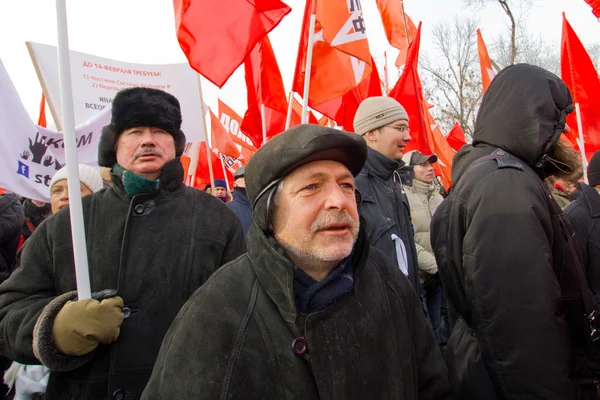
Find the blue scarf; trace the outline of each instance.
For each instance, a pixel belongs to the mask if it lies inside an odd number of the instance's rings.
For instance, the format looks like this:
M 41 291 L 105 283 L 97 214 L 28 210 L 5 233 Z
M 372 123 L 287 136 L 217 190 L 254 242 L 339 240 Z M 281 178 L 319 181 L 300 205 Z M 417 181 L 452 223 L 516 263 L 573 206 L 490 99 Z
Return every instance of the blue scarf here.
M 354 278 L 353 274 L 354 270 L 352 263 L 352 254 L 342 261 L 340 265 L 333 270 L 322 281 L 317 281 L 300 268 L 295 265 L 294 272 L 294 292 L 296 307 L 299 313 L 309 314 L 315 312 L 321 311 L 325 309 L 347 294 L 352 291 L 354 284 Z M 271 235 L 271 242 L 277 252 L 286 258 L 289 259 L 281 247 Z
M 322 281 L 317 281 L 298 267 L 295 267 L 294 286 L 296 308 L 299 312 L 308 314 L 324 310 L 352 290 L 354 285 L 353 268 L 351 261 L 351 257 L 348 257 L 327 276 Z

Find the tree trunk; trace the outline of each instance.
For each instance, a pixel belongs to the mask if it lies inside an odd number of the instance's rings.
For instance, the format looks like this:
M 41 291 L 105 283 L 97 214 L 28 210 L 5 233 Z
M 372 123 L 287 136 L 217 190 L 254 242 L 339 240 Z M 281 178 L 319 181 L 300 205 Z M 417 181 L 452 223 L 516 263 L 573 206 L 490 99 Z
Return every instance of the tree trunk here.
M 517 52 L 516 45 L 516 28 L 517 28 L 515 19 L 509 4 L 509 0 L 497 0 L 509 18 L 511 22 L 511 26 L 510 57 L 510 63 L 511 65 L 515 63 L 516 56 Z

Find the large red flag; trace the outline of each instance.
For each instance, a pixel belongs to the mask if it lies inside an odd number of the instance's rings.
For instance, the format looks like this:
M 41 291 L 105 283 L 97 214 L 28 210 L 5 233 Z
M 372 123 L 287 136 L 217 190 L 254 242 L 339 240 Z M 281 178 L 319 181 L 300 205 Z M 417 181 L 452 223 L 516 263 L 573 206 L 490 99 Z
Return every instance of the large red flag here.
M 600 18 L 600 0 L 585 0 L 585 2 L 591 6 L 593 14 L 598 18 Z
M 260 106 L 265 105 L 265 119 L 267 140 L 280 133 L 285 129 L 287 110 L 287 99 L 279 67 L 269 39 L 266 35 L 257 45 L 245 61 L 245 72 L 248 108 L 244 116 L 241 129 L 252 141 L 255 147 L 261 147 L 263 140 L 263 126 Z
M 353 121 L 357 110 L 361 102 L 368 97 L 378 96 L 382 96 L 381 81 L 373 58 L 372 63 L 373 67 L 369 79 L 364 80 L 357 86 L 342 96 L 319 105 L 315 106 L 315 110 L 332 119 L 347 132 L 354 132 Z
M 451 169 L 454 152 L 434 120 L 430 113 L 428 103 L 423 99 L 422 85 L 418 73 L 418 61 L 421 32 L 421 24 L 419 24 L 416 37 L 410 44 L 404 69 L 401 76 L 389 95 L 399 101 L 404 107 L 408 113 L 412 140 L 408 144 L 405 151 L 417 150 L 425 154 L 435 153 L 438 157 L 437 169 L 441 172 L 442 182 L 447 189 L 451 185 Z
M 293 86 L 293 91 L 304 97 L 304 84 L 306 72 L 306 63 L 309 32 L 309 24 L 312 13 L 316 11 L 316 20 L 315 31 L 310 33 L 315 35 L 310 76 L 310 85 L 308 97 L 310 107 L 316 110 L 315 106 L 340 97 L 349 92 L 370 75 L 372 67 L 365 26 L 360 1 L 350 0 L 307 0 L 305 11 Z
M 221 88 L 227 80 L 262 38 L 278 25 L 285 15 L 292 9 L 280 0 L 174 0 L 174 8 L 178 41 L 189 62 L 190 66 L 216 85 Z
M 41 98 L 39 114 L 38 121 L 37 125 L 43 127 L 47 127 L 47 124 L 45 110 L 45 104 L 46 102 L 44 94 L 42 92 L 42 96 Z
M 455 151 L 459 151 L 462 146 L 467 144 L 465 139 L 465 135 L 463 129 L 457 121 L 448 135 L 447 140 L 449 144 Z
M 418 76 L 418 59 L 420 43 L 421 24 L 420 22 L 416 36 L 409 47 L 406 63 L 401 75 L 389 95 L 397 100 L 405 108 L 408 113 L 412 139 L 405 151 L 418 150 L 424 154 L 431 154 L 431 150 L 427 142 L 426 133 L 426 123 L 424 114 L 422 112 L 422 107 L 425 103 L 422 93 L 422 86 Z
M 224 127 L 218 118 L 214 114 L 209 108 L 209 112 L 211 120 L 211 140 L 212 148 L 220 153 L 231 157 L 235 159 L 239 158 L 241 154 L 239 150 L 231 138 L 227 133 Z
M 480 29 L 477 29 L 477 42 L 481 73 L 483 91 L 484 94 L 496 74 L 491 62 L 485 43 L 483 40 Z
M 573 95 L 573 103 L 579 103 L 584 140 L 585 152 L 589 161 L 594 152 L 600 149 L 600 81 L 598 74 L 590 57 L 563 13 L 563 25 L 561 51 L 561 75 Z M 572 112 L 567 118 L 567 123 L 572 130 L 567 136 L 573 144 L 575 148 L 579 148 L 576 141 L 579 137 L 576 112 Z
M 413 40 L 416 35 L 417 29 L 410 17 L 404 14 L 403 9 L 402 0 L 376 0 L 377 6 L 380 13 L 386 36 L 390 44 L 401 52 L 396 61 L 396 66 L 400 67 L 405 64 L 409 43 Z

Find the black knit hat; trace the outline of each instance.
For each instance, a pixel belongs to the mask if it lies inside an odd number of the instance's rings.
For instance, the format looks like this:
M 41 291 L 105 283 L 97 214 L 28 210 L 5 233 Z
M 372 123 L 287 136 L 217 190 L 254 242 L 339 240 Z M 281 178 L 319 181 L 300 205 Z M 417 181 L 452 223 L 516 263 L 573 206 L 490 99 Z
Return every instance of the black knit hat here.
M 268 216 L 269 200 L 279 182 L 294 170 L 303 165 L 314 161 L 325 160 L 331 160 L 339 162 L 347 167 L 355 177 L 359 174 L 367 158 L 367 146 L 365 141 L 361 136 L 318 125 L 304 124 L 294 127 L 276 136 L 260 148 L 252 157 L 246 166 L 245 174 L 246 190 L 248 197 L 253 209 L 253 217 L 256 222 L 264 231 L 268 231 Z
M 172 95 L 161 90 L 156 89 L 136 87 L 122 90 L 117 93 L 112 102 L 112 112 L 111 124 L 103 127 L 98 149 L 98 165 L 106 167 L 111 167 L 117 163 L 116 154 L 116 146 L 118 138 L 123 131 L 137 126 L 148 126 L 163 129 L 173 136 L 175 143 L 176 157 L 183 155 L 186 140 L 184 133 L 180 130 L 182 119 L 179 101 Z
M 590 186 L 600 185 L 600 151 L 596 151 L 592 157 L 589 163 L 587 170 L 587 175 Z

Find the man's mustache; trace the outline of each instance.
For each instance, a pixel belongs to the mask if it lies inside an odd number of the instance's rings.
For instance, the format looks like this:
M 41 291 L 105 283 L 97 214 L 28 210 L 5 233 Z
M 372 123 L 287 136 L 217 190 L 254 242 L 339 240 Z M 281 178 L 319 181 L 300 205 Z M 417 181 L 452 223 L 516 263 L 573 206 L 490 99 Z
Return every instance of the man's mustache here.
M 152 154 L 156 156 L 157 157 L 163 157 L 163 153 L 158 150 L 154 148 L 143 148 L 143 149 L 139 151 L 134 154 L 134 161 L 138 159 L 140 157 L 147 154 Z
M 356 225 L 356 221 L 354 221 L 347 211 L 343 210 L 342 211 L 329 213 L 324 217 L 314 222 L 311 226 L 311 232 L 314 233 L 324 229 L 327 229 L 332 226 L 339 225 L 347 225 L 351 228 L 354 228 Z

